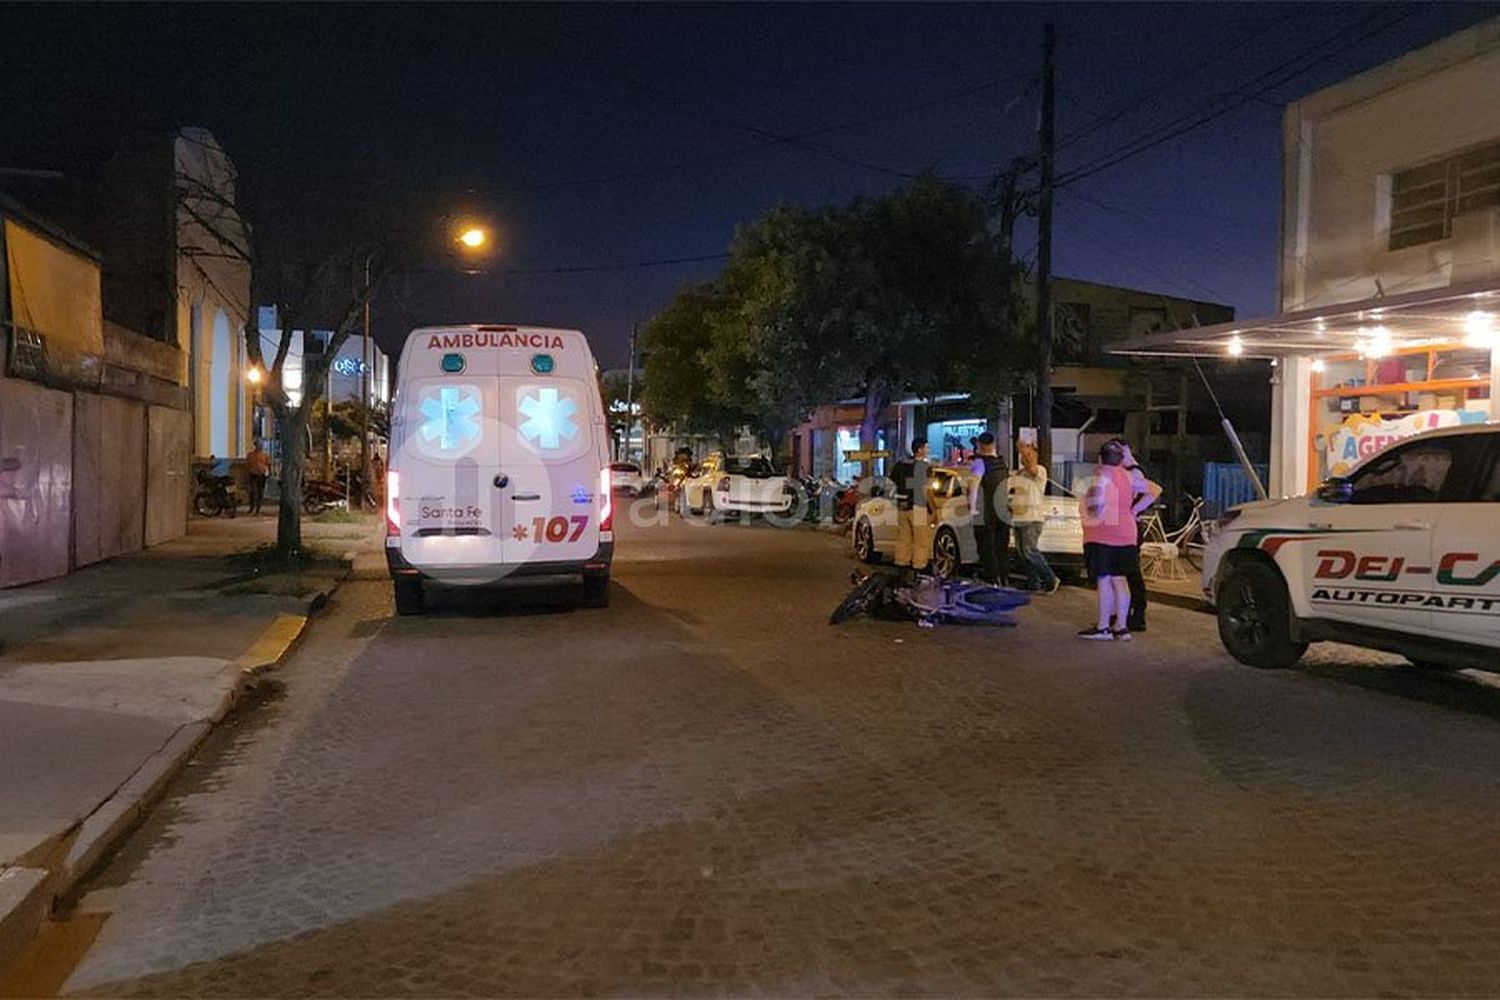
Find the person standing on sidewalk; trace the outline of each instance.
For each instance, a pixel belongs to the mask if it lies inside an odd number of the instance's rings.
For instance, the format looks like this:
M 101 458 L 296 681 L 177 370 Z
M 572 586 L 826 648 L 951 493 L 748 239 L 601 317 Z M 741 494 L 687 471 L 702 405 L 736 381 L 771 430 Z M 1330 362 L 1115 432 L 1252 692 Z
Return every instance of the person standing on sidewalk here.
M 928 460 L 928 441 L 923 437 L 915 437 L 912 443 L 912 459 L 896 463 L 891 478 L 896 488 L 897 526 L 894 563 L 907 575 L 926 569 L 930 560 L 932 549 L 932 535 L 926 497 L 930 468 Z
M 1149 496 L 1132 503 L 1134 495 L 1130 475 L 1123 467 L 1125 449 L 1118 440 L 1110 440 L 1100 448 L 1100 460 L 1082 503 L 1082 521 L 1085 558 L 1088 570 L 1098 589 L 1098 617 L 1096 626 L 1078 631 L 1082 639 L 1128 641 L 1132 636 L 1128 626 L 1131 598 L 1126 578 L 1139 561 L 1136 515 L 1153 501 Z
M 1024 441 L 1019 447 L 1020 467 L 1012 478 L 1011 515 L 1015 533 L 1017 550 L 1026 571 L 1027 589 L 1054 594 L 1061 582 L 1038 547 L 1045 516 L 1045 498 L 1048 479 L 1046 469 L 1039 465 L 1037 447 Z
M 978 481 L 970 496 L 969 512 L 973 523 L 982 579 L 1003 587 L 1006 582 L 1011 514 L 1007 489 L 1008 471 L 1005 461 L 997 453 L 995 436 L 986 430 L 975 442 L 975 454 L 969 471 Z
M 246 456 L 245 464 L 249 482 L 249 513 L 253 515 L 260 514 L 271 466 L 270 455 L 263 449 L 261 440 L 256 439 L 252 449 Z
M 1137 461 L 1129 444 L 1122 439 L 1115 439 L 1123 451 L 1123 467 L 1130 476 L 1133 508 L 1143 511 L 1153 505 L 1162 494 L 1162 487 L 1148 478 Z M 1146 628 L 1147 592 L 1138 559 L 1133 571 L 1126 578 L 1130 593 L 1130 616 L 1126 627 L 1133 632 L 1144 632 Z M 1137 548 L 1141 540 L 1142 528 L 1137 521 Z

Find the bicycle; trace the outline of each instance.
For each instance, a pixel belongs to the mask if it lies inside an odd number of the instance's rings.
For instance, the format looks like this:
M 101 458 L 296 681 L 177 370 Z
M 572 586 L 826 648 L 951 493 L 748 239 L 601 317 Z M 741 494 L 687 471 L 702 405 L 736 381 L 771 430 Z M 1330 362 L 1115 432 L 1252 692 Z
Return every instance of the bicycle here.
M 1183 559 L 1196 570 L 1201 571 L 1212 525 L 1203 518 L 1204 499 L 1187 494 L 1184 498 L 1192 502 L 1188 517 L 1181 526 L 1170 532 L 1165 530 L 1159 508 L 1152 508 L 1142 521 L 1142 554 L 1152 551 L 1145 548 L 1148 544 L 1153 546 L 1156 552 L 1163 554 L 1169 549 L 1171 558 Z M 1162 562 L 1159 555 L 1155 562 Z

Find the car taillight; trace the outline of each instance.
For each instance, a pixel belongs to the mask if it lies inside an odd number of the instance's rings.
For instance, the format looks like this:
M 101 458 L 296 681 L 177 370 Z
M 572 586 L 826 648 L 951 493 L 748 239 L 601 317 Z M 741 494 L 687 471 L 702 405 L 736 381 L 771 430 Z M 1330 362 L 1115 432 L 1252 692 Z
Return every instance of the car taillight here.
M 717 483 L 716 490 L 720 492 L 729 492 L 731 482 L 730 477 L 724 475 Z
M 400 536 L 399 483 L 399 477 L 397 471 L 393 469 L 388 469 L 386 479 L 386 504 L 387 536 Z
M 611 470 L 607 467 L 600 471 L 600 489 L 599 493 L 601 502 L 600 525 L 600 531 L 611 531 L 613 510 L 611 492 Z

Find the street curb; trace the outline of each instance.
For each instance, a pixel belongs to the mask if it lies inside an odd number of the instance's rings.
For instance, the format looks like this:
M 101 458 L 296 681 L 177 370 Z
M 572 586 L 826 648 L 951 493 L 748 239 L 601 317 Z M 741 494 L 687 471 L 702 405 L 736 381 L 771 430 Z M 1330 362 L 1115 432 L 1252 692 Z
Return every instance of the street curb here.
M 307 614 L 280 614 L 265 628 L 249 648 L 229 665 L 239 674 L 208 718 L 184 724 L 119 787 L 61 839 L 67 851 L 64 859 L 53 869 L 13 867 L 0 870 L 0 974 L 26 949 L 49 916 L 133 831 L 214 728 L 232 710 L 257 676 L 282 664 L 305 632 L 312 613 L 325 604 L 337 584 L 309 598 Z
M 46 884 L 50 873 L 40 868 L 13 867 L 0 870 L 0 972 L 17 959 L 46 917 L 49 902 Z

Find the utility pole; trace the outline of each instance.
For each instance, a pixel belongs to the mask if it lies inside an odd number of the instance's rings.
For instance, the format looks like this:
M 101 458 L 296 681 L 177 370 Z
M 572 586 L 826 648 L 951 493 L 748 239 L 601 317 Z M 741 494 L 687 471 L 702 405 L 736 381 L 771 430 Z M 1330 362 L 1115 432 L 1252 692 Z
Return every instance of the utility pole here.
M 638 323 L 633 324 L 629 345 L 629 355 L 627 381 L 626 418 L 626 430 L 622 458 L 626 461 L 630 460 L 630 445 L 635 422 L 635 416 L 633 410 L 633 387 L 635 371 L 636 349 L 638 330 Z
M 367 255 L 364 264 L 364 281 L 363 332 L 360 368 L 362 421 L 361 442 L 361 494 L 374 495 L 376 491 L 370 480 L 371 470 L 369 448 L 370 426 L 370 381 L 373 369 L 373 357 L 371 353 L 370 305 L 369 296 L 371 255 Z M 364 508 L 364 495 L 356 499 L 360 509 Z M 349 504 L 352 510 L 356 502 L 352 497 Z
M 1050 471 L 1052 456 L 1052 418 L 1053 396 L 1051 377 L 1054 324 L 1051 268 L 1055 134 L 1055 26 L 1049 22 L 1044 25 L 1041 111 L 1039 125 L 1039 166 L 1037 270 L 1037 317 L 1038 339 L 1037 404 L 1037 445 L 1041 466 Z

